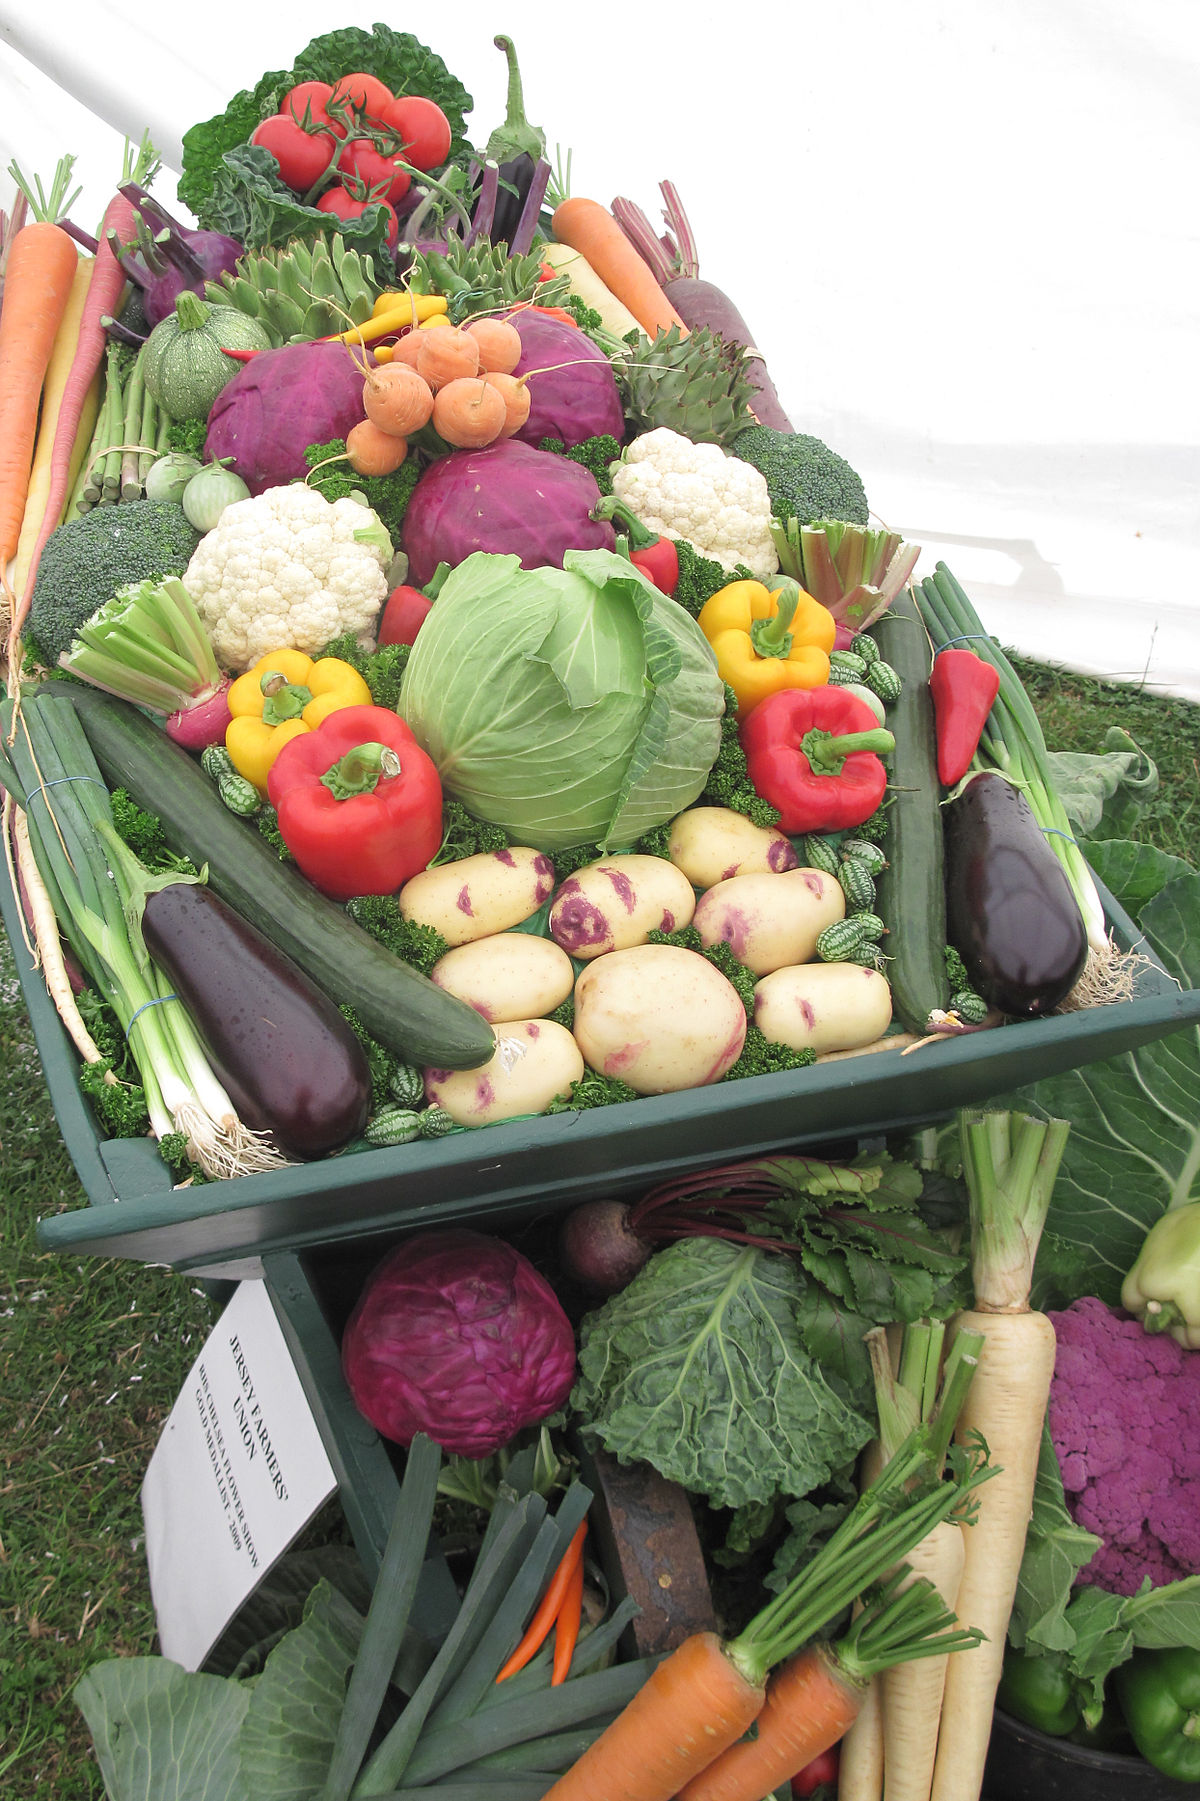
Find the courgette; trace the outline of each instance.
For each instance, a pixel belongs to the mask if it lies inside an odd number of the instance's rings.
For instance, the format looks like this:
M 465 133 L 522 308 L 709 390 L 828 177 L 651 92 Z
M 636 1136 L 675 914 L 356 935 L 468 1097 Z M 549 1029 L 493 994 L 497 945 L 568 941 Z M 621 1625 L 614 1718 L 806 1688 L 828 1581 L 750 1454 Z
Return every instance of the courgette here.
M 168 845 L 200 865 L 207 864 L 211 889 L 297 963 L 334 1002 L 350 1006 L 372 1038 L 409 1062 L 447 1069 L 475 1068 L 489 1060 L 496 1050 L 493 1031 L 476 1011 L 403 962 L 355 924 L 344 911 L 280 861 L 258 833 L 229 811 L 197 763 L 137 709 L 104 693 L 75 684 L 52 683 L 38 691 L 37 705 L 70 705 L 76 710 L 100 768 L 111 787 L 124 787 L 143 808 L 159 817 Z
M 932 660 L 929 640 L 909 589 L 905 588 L 871 629 L 882 659 L 901 677 L 901 690 L 892 707 L 889 724 L 896 741 L 890 760 L 887 852 L 888 864 L 877 876 L 877 910 L 890 927 L 888 974 L 895 1013 L 908 1031 L 926 1032 L 932 1011 L 948 1006 L 949 987 L 944 964 L 946 937 L 946 899 L 939 782 L 937 777 L 935 726 L 929 682 Z

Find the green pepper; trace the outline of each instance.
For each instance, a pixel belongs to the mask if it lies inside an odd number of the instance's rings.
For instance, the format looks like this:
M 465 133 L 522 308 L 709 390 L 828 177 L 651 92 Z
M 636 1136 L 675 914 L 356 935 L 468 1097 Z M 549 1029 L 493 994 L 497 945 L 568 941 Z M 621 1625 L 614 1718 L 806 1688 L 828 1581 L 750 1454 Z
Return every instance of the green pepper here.
M 1200 1349 L 1200 1202 L 1189 1202 L 1162 1214 L 1148 1233 L 1134 1265 L 1125 1278 L 1120 1295 L 1123 1308 L 1140 1316 L 1147 1332 L 1167 1332 L 1188 1350 Z
M 1027 1655 L 1010 1645 L 1005 1652 L 1002 1677 L 997 1692 L 997 1703 L 1003 1711 L 1051 1736 L 1066 1736 L 1082 1724 L 1082 1711 L 1077 1687 L 1061 1654 L 1050 1652 L 1035 1656 Z
M 1128 1662 L 1118 1667 L 1113 1678 L 1129 1730 L 1141 1757 L 1165 1774 L 1182 1782 L 1200 1782 L 1200 1651 L 1188 1647 L 1136 1651 Z

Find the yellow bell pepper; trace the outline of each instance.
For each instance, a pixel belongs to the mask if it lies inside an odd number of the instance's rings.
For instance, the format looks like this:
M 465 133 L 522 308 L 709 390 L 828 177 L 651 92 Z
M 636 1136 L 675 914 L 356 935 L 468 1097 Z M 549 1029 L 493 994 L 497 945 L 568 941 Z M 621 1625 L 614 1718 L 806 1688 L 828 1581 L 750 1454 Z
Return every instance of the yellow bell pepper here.
M 770 591 L 763 582 L 748 579 L 732 582 L 712 595 L 702 608 L 697 621 L 716 655 L 718 672 L 737 697 L 739 716 L 744 715 L 769 695 L 782 689 L 812 689 L 829 682 L 829 654 L 835 645 L 836 623 L 831 612 L 787 577 L 781 577 L 779 587 Z
M 292 738 L 316 729 L 328 715 L 345 707 L 371 704 L 371 691 L 363 678 L 350 664 L 332 656 L 314 660 L 294 649 L 284 648 L 267 654 L 232 683 L 227 694 L 231 717 L 226 733 L 226 747 L 236 769 L 265 796 L 270 768 L 284 745 Z

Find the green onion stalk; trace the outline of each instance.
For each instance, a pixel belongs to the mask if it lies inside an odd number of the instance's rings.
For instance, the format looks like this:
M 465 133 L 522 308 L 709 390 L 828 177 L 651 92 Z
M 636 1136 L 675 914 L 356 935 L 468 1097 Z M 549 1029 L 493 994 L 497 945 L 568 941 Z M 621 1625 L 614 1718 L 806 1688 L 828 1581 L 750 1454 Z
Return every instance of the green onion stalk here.
M 247 1129 L 211 1068 L 190 1017 L 149 956 L 141 933 L 141 914 L 147 894 L 174 882 L 200 879 L 186 874 L 150 875 L 119 838 L 113 826 L 108 791 L 70 702 L 33 694 L 0 703 L 0 781 L 24 811 L 35 863 L 64 937 L 125 1034 L 144 1089 L 152 1131 L 158 1139 L 181 1133 L 190 1157 L 208 1176 L 221 1178 L 279 1167 L 286 1161 L 265 1139 Z
M 980 765 L 996 769 L 1021 789 L 1066 874 L 1084 921 L 1091 954 L 1083 982 L 1103 984 L 1105 969 L 1119 959 L 1111 943 L 1098 891 L 1050 773 L 1047 748 L 1038 716 L 1014 668 L 993 638 L 987 633 L 965 591 L 941 561 L 932 576 L 915 585 L 916 602 L 936 653 L 951 643 L 964 645 L 999 670 L 1000 687 L 976 754 Z

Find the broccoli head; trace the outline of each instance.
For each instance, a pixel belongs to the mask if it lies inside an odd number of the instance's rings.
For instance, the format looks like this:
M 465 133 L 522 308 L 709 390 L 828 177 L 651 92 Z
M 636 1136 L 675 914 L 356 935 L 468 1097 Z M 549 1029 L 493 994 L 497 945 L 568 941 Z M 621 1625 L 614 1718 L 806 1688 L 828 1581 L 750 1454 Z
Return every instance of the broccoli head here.
M 1101 1538 L 1102 1547 L 1079 1574 L 1078 1581 L 1121 1595 L 1135 1595 L 1147 1577 L 1155 1588 L 1200 1571 L 1200 1453 L 1192 1426 L 1200 1406 L 1200 1361 L 1167 1334 L 1148 1334 L 1140 1322 L 1090 1296 L 1048 1316 L 1056 1329 L 1057 1350 L 1048 1411 L 1050 1433 L 1060 1465 L 1066 1502 L 1077 1524 Z
M 63 523 L 49 536 L 40 558 L 31 601 L 30 628 L 37 643 L 50 666 L 69 650 L 81 627 L 124 586 L 184 574 L 200 539 L 177 502 L 145 499 L 92 509 Z
M 862 480 L 849 463 L 817 438 L 757 424 L 737 434 L 730 447 L 732 454 L 758 468 L 766 482 L 773 512 L 782 522 L 794 517 L 803 526 L 825 518 L 867 526 L 869 511 Z

